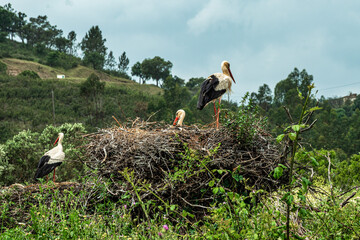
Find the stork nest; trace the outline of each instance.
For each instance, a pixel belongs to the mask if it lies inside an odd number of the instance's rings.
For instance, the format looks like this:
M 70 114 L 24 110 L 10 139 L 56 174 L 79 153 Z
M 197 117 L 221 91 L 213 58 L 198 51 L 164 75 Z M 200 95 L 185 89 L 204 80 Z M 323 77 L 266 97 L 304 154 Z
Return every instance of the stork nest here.
M 86 150 L 86 163 L 93 171 L 88 173 L 104 182 L 109 193 L 115 198 L 119 198 L 124 194 L 130 194 L 134 202 L 156 201 L 155 205 L 177 205 L 179 210 L 186 209 L 196 216 L 203 216 L 212 203 L 220 198 L 222 194 L 214 194 L 214 188 L 220 188 L 246 195 L 249 190 L 262 189 L 269 192 L 278 189 L 286 180 L 286 174 L 281 178 L 277 180 L 273 178 L 271 173 L 281 162 L 280 152 L 278 146 L 272 143 L 270 135 L 262 131 L 258 131 L 251 144 L 239 142 L 233 132 L 225 128 L 217 129 L 199 129 L 196 125 L 180 128 L 165 128 L 154 123 L 139 122 L 130 127 L 118 127 L 103 129 L 96 133 L 87 136 L 88 144 L 84 146 Z

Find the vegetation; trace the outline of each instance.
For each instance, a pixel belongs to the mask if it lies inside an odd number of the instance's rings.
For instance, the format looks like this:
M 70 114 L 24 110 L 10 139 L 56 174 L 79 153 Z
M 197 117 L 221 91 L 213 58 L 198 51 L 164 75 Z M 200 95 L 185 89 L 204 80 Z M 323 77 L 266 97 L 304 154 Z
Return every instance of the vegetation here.
M 195 77 L 187 80 L 171 74 L 172 63 L 158 56 L 147 58 L 129 67 L 130 62 L 125 52 L 118 58 L 105 46 L 106 40 L 98 26 L 92 26 L 80 43 L 76 43 L 77 34 L 72 30 L 65 38 L 62 30 L 51 24 L 46 16 L 30 17 L 13 9 L 10 3 L 0 8 L 0 187 L 0 231 L 2 239 L 67 238 L 117 239 L 121 237 L 139 239 L 301 239 L 358 239 L 360 235 L 359 217 L 360 155 L 360 94 L 353 100 L 317 98 L 314 93 L 313 76 L 296 68 L 275 86 L 274 95 L 267 84 L 260 86 L 258 92 L 247 93 L 240 104 L 223 101 L 221 120 L 223 128 L 232 133 L 232 140 L 225 140 L 206 154 L 179 139 L 178 145 L 182 147 L 178 168 L 171 169 L 164 186 L 170 188 L 174 182 L 191 185 L 190 178 L 194 173 L 205 174 L 207 182 L 198 190 L 190 191 L 193 199 L 210 200 L 206 206 L 194 201 L 180 211 L 181 198 L 169 203 L 161 194 L 151 190 L 152 186 L 134 177 L 134 172 L 129 169 L 102 175 L 86 163 L 84 149 L 87 141 L 82 136 L 86 133 L 93 133 L 96 129 L 117 126 L 133 126 L 139 119 L 170 123 L 179 107 L 186 111 L 185 125 L 212 123 L 213 113 L 209 107 L 200 112 L 195 109 L 202 77 Z M 239 173 L 240 165 L 230 170 L 220 165 L 210 170 L 209 165 L 216 153 L 221 152 L 223 156 L 230 156 L 224 144 L 233 141 L 242 146 L 235 154 L 241 154 L 245 151 L 255 151 L 254 156 L 269 150 L 267 142 L 277 139 L 281 151 L 275 167 L 262 177 L 271 182 L 282 182 L 282 187 L 273 190 L 251 184 L 250 177 Z M 64 146 L 67 162 L 60 167 L 57 176 L 59 181 L 71 181 L 71 184 L 33 184 L 33 174 L 40 156 L 49 149 L 60 131 L 65 133 Z M 117 196 L 111 189 L 126 186 L 133 187 Z M 205 214 L 194 216 L 194 206 L 202 208 Z M 144 84 L 152 78 L 159 87 Z M 56 74 L 66 74 L 66 79 L 56 79 Z M 77 56 L 80 45 L 83 58 Z M 139 77 L 138 85 L 130 77 Z M 145 201 L 141 196 L 153 196 Z M 127 75 L 130 68 L 132 76 Z M 199 141 L 207 138 L 202 136 Z

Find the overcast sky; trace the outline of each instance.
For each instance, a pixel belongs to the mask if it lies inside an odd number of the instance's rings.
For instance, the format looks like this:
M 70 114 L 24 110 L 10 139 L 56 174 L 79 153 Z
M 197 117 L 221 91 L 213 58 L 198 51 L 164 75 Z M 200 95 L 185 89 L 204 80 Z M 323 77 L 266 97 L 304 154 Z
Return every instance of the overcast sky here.
M 113 52 L 117 59 L 125 51 L 130 61 L 130 68 L 135 62 L 159 56 L 173 63 L 172 74 L 187 80 L 192 77 L 206 77 L 215 72 L 220 72 L 220 64 L 224 59 L 230 62 L 233 75 L 237 83 L 233 88 L 231 99 L 237 103 L 246 92 L 257 92 L 258 88 L 266 82 L 273 91 L 277 82 L 286 78 L 296 66 L 300 71 L 306 69 L 307 73 L 313 75 L 316 88 L 319 92 L 317 96 L 331 97 L 348 95 L 349 92 L 360 93 L 360 0 L 354 0 L 173 0 L 104 0 L 100 1 L 84 0 L 0 0 L 2 6 L 10 2 L 15 10 L 26 13 L 28 18 L 47 14 L 49 22 L 63 31 L 65 37 L 72 29 L 77 33 L 77 39 L 79 43 L 92 26 L 98 25 L 106 41 L 106 47 Z

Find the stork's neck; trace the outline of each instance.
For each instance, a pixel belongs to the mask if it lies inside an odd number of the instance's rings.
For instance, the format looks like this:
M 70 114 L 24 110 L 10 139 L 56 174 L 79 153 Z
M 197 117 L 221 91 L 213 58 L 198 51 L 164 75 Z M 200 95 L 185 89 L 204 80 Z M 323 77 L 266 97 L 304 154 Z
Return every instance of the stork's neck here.
M 59 144 L 62 148 L 62 143 L 64 136 L 65 135 L 59 135 L 58 146 Z
M 224 74 L 229 77 L 230 77 L 231 80 L 232 78 L 230 74 L 229 69 L 224 65 L 221 66 L 221 67 L 223 74 Z
M 183 121 L 185 117 L 185 115 L 186 114 L 182 113 L 179 118 L 178 124 L 176 125 L 181 126 L 182 126 Z

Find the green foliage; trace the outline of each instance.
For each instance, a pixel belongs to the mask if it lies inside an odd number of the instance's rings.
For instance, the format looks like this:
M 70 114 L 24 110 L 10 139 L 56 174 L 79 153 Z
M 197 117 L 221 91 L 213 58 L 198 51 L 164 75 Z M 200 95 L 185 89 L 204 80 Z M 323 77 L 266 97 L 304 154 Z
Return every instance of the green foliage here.
M 119 62 L 118 67 L 120 72 L 125 73 L 126 73 L 128 69 L 129 61 L 128 57 L 126 56 L 126 52 L 124 51 L 121 56 L 120 58 L 119 56 Z
M 156 85 L 159 86 L 159 82 L 160 80 L 164 80 L 170 75 L 171 69 L 173 65 L 170 61 L 166 61 L 162 58 L 158 56 L 153 57 L 155 58 L 150 59 L 150 58 L 146 59 L 145 58 L 141 64 L 141 70 L 142 74 L 145 79 L 149 79 L 151 78 L 155 80 L 156 81 Z
M 48 20 L 46 15 L 42 16 L 38 16 L 37 18 L 30 17 L 30 22 L 26 23 L 22 29 L 24 38 L 27 40 L 27 44 L 31 46 L 35 45 L 40 46 L 49 47 L 53 45 L 57 36 L 61 35 L 62 34 L 62 30 L 57 29 L 56 26 L 52 26 Z
M 91 103 L 88 107 L 91 115 L 95 116 L 96 122 L 100 116 L 102 110 L 101 109 L 101 97 L 104 92 L 105 86 L 105 82 L 100 82 L 100 78 L 95 74 L 91 74 L 87 79 L 86 81 L 81 84 L 80 89 L 80 94 L 85 97 L 88 102 Z
M 0 62 L 0 74 L 6 74 L 7 69 L 7 65 L 2 62 Z
M 90 28 L 90 29 L 82 40 L 81 45 L 81 49 L 84 53 L 84 58 L 83 60 L 86 65 L 91 65 L 94 69 L 98 69 L 99 70 L 103 69 L 105 62 L 106 51 L 107 49 L 105 46 L 106 39 L 102 37 L 102 33 L 99 27 L 98 26 L 94 26 Z
M 40 79 L 40 76 L 35 72 L 30 70 L 26 70 L 22 72 L 18 75 L 20 76 L 33 79 Z
M 249 92 L 243 98 L 240 106 L 239 107 L 237 112 L 229 111 L 224 119 L 225 127 L 229 128 L 233 132 L 234 132 L 238 141 L 245 145 L 251 145 L 257 132 L 263 128 L 265 128 L 266 120 L 259 115 L 258 106 L 254 104 L 252 98 L 249 99 Z
M 66 70 L 76 67 L 77 67 L 80 62 L 77 58 L 70 55 L 68 55 L 62 52 L 56 51 L 52 51 L 47 55 L 46 64 L 53 67 L 61 67 L 65 69 Z
M 360 184 L 360 154 L 355 154 L 350 157 L 350 158 L 335 165 L 334 175 L 335 173 L 334 181 L 337 185 L 338 187 L 344 189 L 348 189 L 352 187 L 350 186 L 356 186 Z
M 82 144 L 82 140 L 80 134 L 86 132 L 82 124 L 64 124 L 58 127 L 55 127 L 51 125 L 44 129 L 41 134 L 27 130 L 22 131 L 6 142 L 2 147 L 2 151 L 0 161 L 0 185 L 8 185 L 17 182 L 31 182 L 39 160 L 44 153 L 53 147 L 53 143 L 57 137 L 59 132 L 63 132 L 65 135 L 63 146 L 66 157 L 66 162 L 61 167 L 57 175 L 58 179 L 60 180 L 77 178 L 78 174 L 82 171 L 83 166 L 77 162 L 79 156 L 83 155 L 77 147 Z

